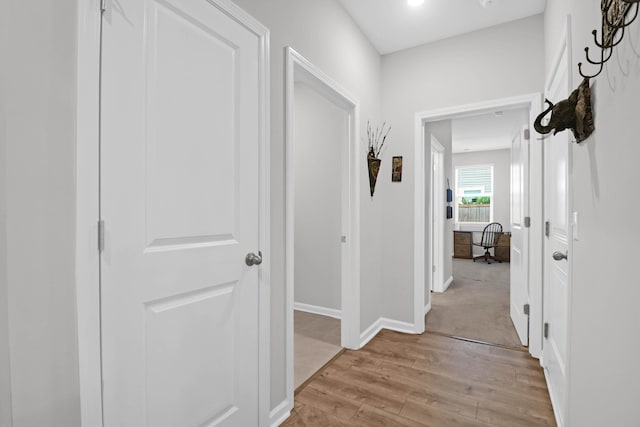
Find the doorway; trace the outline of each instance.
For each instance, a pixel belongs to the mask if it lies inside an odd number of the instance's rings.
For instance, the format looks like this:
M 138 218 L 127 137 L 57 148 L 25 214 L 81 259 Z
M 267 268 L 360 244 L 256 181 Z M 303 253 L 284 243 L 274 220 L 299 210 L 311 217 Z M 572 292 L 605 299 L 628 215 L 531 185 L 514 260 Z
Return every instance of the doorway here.
M 338 84 L 289 46 L 285 53 L 287 61 L 286 94 L 286 275 L 287 405 L 292 409 L 294 389 L 308 376 L 327 362 L 342 348 L 359 348 L 359 280 L 360 274 L 359 195 L 359 102 Z M 315 360 L 300 370 L 296 363 L 296 348 L 303 350 L 297 355 L 301 358 L 310 356 Z M 317 352 L 308 346 L 315 345 Z
M 516 134 L 526 137 L 522 130 L 522 123 L 530 124 L 540 110 L 541 98 L 539 94 L 510 98 L 416 114 L 416 172 L 431 163 L 431 150 L 427 151 L 432 133 L 439 127 L 448 129 L 443 138 L 438 138 L 448 152 L 451 163 L 444 179 L 449 178 L 455 195 L 451 204 L 454 209 L 454 218 L 444 224 L 444 245 L 436 244 L 433 250 L 440 251 L 447 258 L 452 259 L 451 268 L 447 272 L 454 278 L 445 293 L 436 292 L 446 287 L 439 285 L 440 278 L 435 275 L 428 262 L 438 255 L 427 253 L 431 241 L 438 242 L 437 233 L 425 233 L 426 239 L 416 239 L 416 293 L 424 304 L 421 283 L 426 283 L 432 291 L 426 306 L 434 314 L 438 311 L 437 304 L 456 304 L 449 301 L 439 301 L 440 297 L 456 294 L 456 274 L 467 280 L 471 290 L 478 291 L 483 280 L 493 283 L 500 281 L 502 300 L 501 316 L 506 326 L 511 329 L 513 347 L 522 345 L 515 333 L 509 312 L 511 304 L 509 297 L 510 271 L 508 262 L 485 265 L 483 261 L 472 262 L 473 255 L 481 255 L 485 250 L 478 246 L 474 254 L 472 242 L 480 242 L 484 226 L 491 222 L 500 222 L 509 238 L 512 226 L 512 202 L 509 184 L 501 197 L 500 212 L 490 202 L 492 198 L 492 182 L 482 189 L 484 176 L 493 174 L 495 164 L 500 163 L 500 183 L 511 183 L 513 167 L 511 149 Z M 456 122 L 472 125 L 474 120 L 486 125 L 488 117 L 499 120 L 515 113 L 524 118 L 517 128 L 511 127 L 503 141 L 503 147 L 485 146 L 484 153 L 469 147 L 460 147 L 457 153 L 453 154 L 454 134 L 461 134 L 453 129 Z M 427 176 L 416 173 L 416 231 L 425 230 L 422 224 L 429 223 L 432 219 L 420 213 L 420 207 L 427 201 L 426 212 L 430 212 L 432 202 L 427 192 L 432 184 Z M 541 319 L 541 290 L 528 289 L 532 272 L 528 268 L 517 285 L 526 290 L 532 321 L 538 323 Z M 463 204 L 462 197 L 466 197 L 465 203 L 474 203 L 485 206 L 473 206 L 477 214 L 489 216 L 470 221 L 461 221 L 455 207 Z M 467 251 L 465 258 L 453 258 L 457 248 L 454 242 L 454 221 L 456 230 L 468 237 L 464 245 Z M 535 184 L 524 188 L 527 200 L 535 200 L 543 194 Z M 416 317 L 416 324 L 432 331 L 430 317 Z M 481 304 L 477 296 L 466 303 L 467 311 Z M 540 346 L 537 340 L 529 349 L 532 355 L 539 357 Z M 531 161 L 541 165 L 541 151 L 532 153 Z M 456 154 L 469 158 L 454 165 L 453 158 Z M 471 197 L 461 193 L 461 186 L 478 195 Z M 457 336 L 455 325 L 449 325 L 448 334 Z M 527 233 L 535 227 L 542 228 L 539 219 L 527 229 Z M 532 257 L 532 246 L 525 247 L 527 260 Z M 462 172 L 466 177 L 466 185 L 459 186 Z M 508 261 L 513 248 L 506 247 L 506 255 Z M 474 137 L 478 139 L 478 131 L 471 129 Z M 522 222 L 528 213 L 521 212 Z M 540 334 L 540 327 L 531 333 Z M 484 155 L 484 159 L 470 157 Z M 493 301 L 488 295 L 486 301 Z M 494 256 L 494 248 L 489 251 Z

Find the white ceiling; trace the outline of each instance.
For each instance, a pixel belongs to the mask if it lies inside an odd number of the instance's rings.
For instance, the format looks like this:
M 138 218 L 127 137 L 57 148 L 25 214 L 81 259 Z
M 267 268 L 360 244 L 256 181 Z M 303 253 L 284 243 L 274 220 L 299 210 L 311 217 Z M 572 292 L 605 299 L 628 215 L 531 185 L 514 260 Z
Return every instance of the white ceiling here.
M 528 110 L 523 109 L 501 111 L 501 116 L 491 113 L 452 120 L 452 135 L 453 145 L 452 149 L 453 153 L 457 153 L 503 149 L 510 148 L 512 140 L 515 135 L 524 125 L 528 123 Z
M 544 11 L 546 0 L 493 0 L 491 7 L 483 8 L 478 0 L 425 0 L 424 4 L 416 7 L 409 6 L 406 0 L 339 0 L 365 34 L 380 53 L 385 54 L 489 27 L 541 13 Z

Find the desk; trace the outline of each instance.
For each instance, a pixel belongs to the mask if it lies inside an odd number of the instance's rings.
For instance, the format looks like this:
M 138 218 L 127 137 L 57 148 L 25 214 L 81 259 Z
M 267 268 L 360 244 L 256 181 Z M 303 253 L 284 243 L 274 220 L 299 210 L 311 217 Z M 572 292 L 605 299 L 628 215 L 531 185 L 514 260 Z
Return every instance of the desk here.
M 473 257 L 472 244 L 472 231 L 454 231 L 454 257 L 457 258 L 471 259 Z
M 495 259 L 499 261 L 510 262 L 510 243 L 511 233 L 503 233 L 498 235 L 498 238 L 496 246 L 494 249 L 495 253 Z

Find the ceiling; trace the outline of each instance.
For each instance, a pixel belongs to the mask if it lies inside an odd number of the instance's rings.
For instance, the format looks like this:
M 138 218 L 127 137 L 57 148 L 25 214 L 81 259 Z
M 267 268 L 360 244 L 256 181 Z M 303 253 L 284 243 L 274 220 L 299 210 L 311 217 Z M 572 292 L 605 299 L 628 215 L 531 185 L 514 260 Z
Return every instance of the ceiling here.
M 497 116 L 494 112 L 485 114 L 457 119 L 452 120 L 452 135 L 453 145 L 452 149 L 453 153 L 458 153 L 504 149 L 510 148 L 512 140 L 515 135 L 529 120 L 529 114 L 527 109 L 516 109 L 512 110 L 500 111 Z
M 493 4 L 485 9 L 478 0 L 426 0 L 422 5 L 414 7 L 408 5 L 406 0 L 339 0 L 381 55 L 454 36 L 474 31 L 542 13 L 545 7 L 546 0 L 487 0 Z

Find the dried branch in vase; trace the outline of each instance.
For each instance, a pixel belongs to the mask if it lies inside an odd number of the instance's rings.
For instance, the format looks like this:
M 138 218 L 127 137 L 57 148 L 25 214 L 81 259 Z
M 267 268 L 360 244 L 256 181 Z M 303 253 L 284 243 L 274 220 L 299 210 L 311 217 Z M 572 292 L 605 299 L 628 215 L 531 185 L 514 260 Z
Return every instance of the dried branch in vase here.
M 367 157 L 370 159 L 375 159 L 379 158 L 391 128 L 390 125 L 385 131 L 386 123 L 385 121 L 381 128 L 376 127 L 375 130 L 372 128 L 370 122 L 367 122 L 367 130 L 368 152 Z

